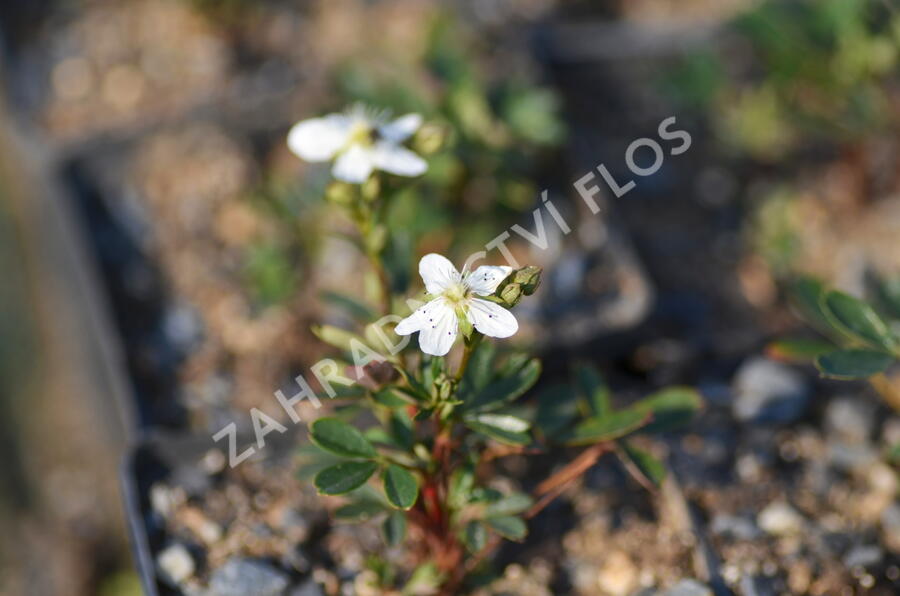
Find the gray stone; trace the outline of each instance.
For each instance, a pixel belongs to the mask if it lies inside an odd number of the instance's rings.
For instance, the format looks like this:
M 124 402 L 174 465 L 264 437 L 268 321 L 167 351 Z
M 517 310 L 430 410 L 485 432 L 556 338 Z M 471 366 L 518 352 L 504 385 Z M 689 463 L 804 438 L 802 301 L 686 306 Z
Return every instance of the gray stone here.
M 900 504 L 895 503 L 885 508 L 880 517 L 882 531 L 885 546 L 893 552 L 900 552 Z
M 724 514 L 716 514 L 711 521 L 711 528 L 712 532 L 718 535 L 737 540 L 748 541 L 758 538 L 762 533 L 753 520 L 747 517 Z
M 665 593 L 665 596 L 713 596 L 713 591 L 706 585 L 694 579 L 682 579 Z
M 324 596 L 324 593 L 320 585 L 311 578 L 310 578 L 299 585 L 295 587 L 289 592 L 289 596 Z
M 874 410 L 868 402 L 858 398 L 841 398 L 830 401 L 825 412 L 825 425 L 829 433 L 837 437 L 841 442 L 854 444 L 867 442 L 871 434 L 874 423 Z
M 878 457 L 877 453 L 870 445 L 860 444 L 832 443 L 828 445 L 828 461 L 836 469 L 848 472 L 863 469 L 877 461 Z
M 777 593 L 770 579 L 764 577 L 752 575 L 744 575 L 741 579 L 740 584 L 741 594 L 744 596 L 776 596 Z
M 289 583 L 286 574 L 266 563 L 249 559 L 233 558 L 214 571 L 210 580 L 208 596 L 281 596 L 287 588 Z
M 883 557 L 883 551 L 878 545 L 860 545 L 851 549 L 843 558 L 844 565 L 849 568 L 859 567 L 866 568 L 872 567 L 880 563 Z
M 737 372 L 733 383 L 734 399 L 732 406 L 733 414 L 738 420 L 759 423 L 788 423 L 797 419 L 804 413 L 810 397 L 810 388 L 804 376 L 788 366 L 759 357 L 753 357 L 744 362 Z
M 773 502 L 760 512 L 758 516 L 757 523 L 760 528 L 771 535 L 782 536 L 796 535 L 802 532 L 804 528 L 805 522 L 804 518 L 792 507 L 786 503 L 782 502 Z

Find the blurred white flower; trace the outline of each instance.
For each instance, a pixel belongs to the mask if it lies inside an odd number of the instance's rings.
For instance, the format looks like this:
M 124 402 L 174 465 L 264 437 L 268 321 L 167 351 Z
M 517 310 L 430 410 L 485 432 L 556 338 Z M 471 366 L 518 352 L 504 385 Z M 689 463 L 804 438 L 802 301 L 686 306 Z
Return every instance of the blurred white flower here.
M 441 255 L 432 253 L 424 256 L 419 262 L 419 271 L 428 293 L 436 297 L 419 308 L 397 325 L 395 332 L 400 335 L 408 335 L 418 331 L 420 348 L 428 355 L 442 356 L 448 353 L 458 334 L 458 313 L 466 317 L 477 331 L 487 336 L 498 338 L 510 337 L 518 331 L 518 324 L 513 314 L 500 305 L 475 296 L 488 296 L 494 293 L 500 284 L 511 272 L 513 268 L 506 266 L 481 266 L 471 272 L 459 273 L 450 261 Z
M 403 142 L 418 130 L 422 123 L 422 117 L 414 112 L 388 122 L 386 113 L 355 106 L 345 113 L 304 120 L 294 125 L 289 132 L 287 140 L 288 148 L 299 157 L 310 162 L 334 161 L 332 172 L 335 178 L 350 183 L 364 183 L 375 169 L 398 175 L 411 177 L 423 174 L 427 168 L 426 162 L 415 153 L 402 146 Z

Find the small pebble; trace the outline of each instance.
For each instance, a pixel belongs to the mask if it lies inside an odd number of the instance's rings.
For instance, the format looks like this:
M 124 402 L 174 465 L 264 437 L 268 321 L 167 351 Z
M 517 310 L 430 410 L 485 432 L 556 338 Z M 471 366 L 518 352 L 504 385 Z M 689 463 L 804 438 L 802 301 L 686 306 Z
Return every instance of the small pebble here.
M 787 536 L 796 535 L 802 532 L 804 527 L 804 519 L 794 508 L 787 504 L 782 502 L 774 502 L 769 505 L 759 513 L 757 521 L 758 526 L 767 533 L 777 536 Z

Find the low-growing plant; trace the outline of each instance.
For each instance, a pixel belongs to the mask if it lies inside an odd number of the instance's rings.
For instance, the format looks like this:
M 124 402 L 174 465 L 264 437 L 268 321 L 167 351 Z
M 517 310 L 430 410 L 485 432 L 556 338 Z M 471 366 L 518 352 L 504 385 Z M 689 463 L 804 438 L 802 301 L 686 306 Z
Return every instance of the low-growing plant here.
M 391 120 L 385 113 L 360 109 L 301 122 L 290 131 L 289 146 L 301 157 L 311 161 L 333 161 L 334 182 L 325 193 L 357 227 L 354 242 L 367 257 L 377 280 L 380 314 L 396 315 L 387 330 L 376 324 L 377 310 L 352 295 L 330 293 L 329 302 L 344 309 L 356 327 L 316 326 L 314 333 L 345 356 L 347 374 L 358 382 L 336 394 L 334 413 L 311 422 L 309 432 L 315 448 L 304 451 L 312 459 L 305 468 L 320 495 L 344 497 L 334 514 L 337 519 L 353 521 L 380 520 L 383 536 L 388 545 L 406 544 L 419 565 L 405 580 L 404 593 L 456 593 L 470 573 L 480 570 L 501 539 L 523 540 L 529 520 L 574 482 L 605 453 L 615 453 L 641 483 L 651 488 L 663 480 L 665 465 L 631 439 L 636 433 L 659 431 L 683 422 L 701 405 L 697 392 L 685 387 L 669 387 L 626 407 L 615 407 L 610 390 L 594 367 L 578 366 L 571 383 L 546 388 L 536 397 L 532 391 L 541 375 L 541 362 L 526 352 L 501 349 L 494 340 L 514 336 L 519 324 L 511 309 L 538 291 L 542 271 L 536 267 L 481 266 L 459 270 L 446 258 L 433 253 L 422 256 L 418 267 L 428 301 L 405 301 L 383 260 L 393 229 L 384 217 L 392 189 L 407 185 L 427 168 L 427 162 L 409 147 L 422 147 L 420 133 L 435 134 L 416 113 Z M 557 447 L 581 449 L 576 457 L 529 492 L 499 489 L 497 461 L 507 456 L 540 454 Z M 381 590 L 395 589 L 398 575 L 383 558 L 372 558 L 367 578 Z M 417 332 L 419 340 L 398 351 L 394 341 Z
M 813 361 L 823 376 L 839 379 L 867 379 L 894 409 L 900 411 L 900 390 L 883 374 L 900 359 L 900 278 L 888 279 L 874 278 L 872 282 L 873 290 L 870 302 L 836 290 L 828 290 L 821 281 L 808 277 L 801 277 L 794 283 L 791 291 L 793 302 L 801 317 L 820 333 L 823 339 L 786 339 L 775 342 L 769 346 L 769 351 L 774 357 L 798 361 Z

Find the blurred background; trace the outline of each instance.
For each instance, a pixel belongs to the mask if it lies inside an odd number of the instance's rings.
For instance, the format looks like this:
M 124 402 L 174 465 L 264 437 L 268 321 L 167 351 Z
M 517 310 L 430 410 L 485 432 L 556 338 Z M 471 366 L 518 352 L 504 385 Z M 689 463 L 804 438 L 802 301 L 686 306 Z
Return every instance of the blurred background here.
M 292 157 L 283 141 L 291 123 L 360 102 L 423 115 L 454 130 L 449 147 L 434 157 L 421 184 L 392 198 L 389 217 L 398 232 L 386 254 L 400 294 L 416 289 L 410 263 L 429 250 L 465 256 L 516 222 L 530 230 L 544 188 L 576 230 L 540 252 L 512 240 L 513 252 L 545 268 L 544 284 L 517 340 L 545 357 L 545 386 L 565 376 L 573 360 L 595 362 L 624 402 L 667 383 L 695 385 L 707 406 L 686 432 L 653 440 L 678 482 L 667 494 L 649 495 L 611 464 L 596 466 L 563 503 L 537 518 L 527 543 L 505 545 L 497 558 L 501 576 L 484 594 L 773 594 L 895 594 L 900 586 L 899 417 L 867 383 L 823 381 L 812 367 L 766 357 L 769 341 L 807 328 L 789 309 L 786 287 L 803 273 L 856 295 L 900 272 L 900 7 L 896 0 L 584 0 L 369 0 L 5 0 L 0 7 L 0 365 L 0 594 L 354 594 L 353 582 L 380 539 L 364 527 L 331 525 L 321 502 L 293 472 L 302 428 L 239 470 L 225 470 L 225 452 L 209 436 L 231 420 L 248 432 L 250 407 L 279 414 L 271 394 L 329 351 L 308 330 L 312 321 L 345 322 L 349 293 L 364 311 L 372 286 L 353 247 L 335 235 L 348 227 L 321 198 L 329 173 Z M 657 136 L 657 125 L 672 115 L 693 143 L 622 197 L 600 195 L 601 214 L 591 215 L 571 184 L 602 162 L 619 181 L 632 178 L 623 155 L 632 139 Z M 542 473 L 521 460 L 512 465 L 525 484 Z

